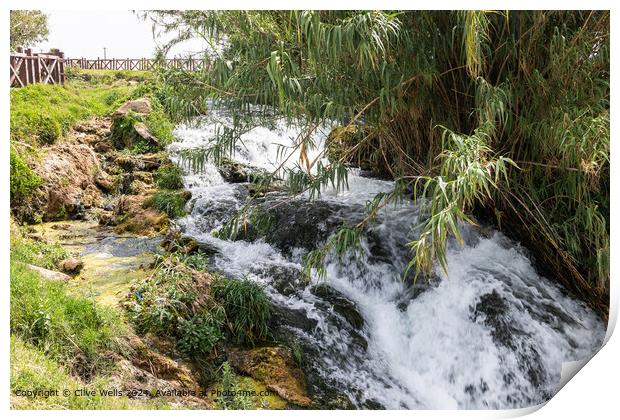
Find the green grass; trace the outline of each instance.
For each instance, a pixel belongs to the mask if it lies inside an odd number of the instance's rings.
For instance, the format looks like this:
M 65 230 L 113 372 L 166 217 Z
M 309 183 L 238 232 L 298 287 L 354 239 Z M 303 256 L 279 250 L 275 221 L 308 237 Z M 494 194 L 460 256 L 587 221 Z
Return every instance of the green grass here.
M 237 342 L 252 345 L 259 341 L 269 339 L 268 323 L 271 316 L 271 304 L 262 286 L 258 283 L 247 279 L 234 279 L 218 278 L 212 285 L 213 298 L 222 305 L 225 311 L 227 320 L 227 326 L 232 337 Z
M 43 241 L 39 241 L 27 238 L 17 235 L 11 235 L 11 259 L 13 260 L 31 264 L 52 270 L 56 270 L 59 262 L 69 257 L 69 253 L 58 243 L 48 243 Z
M 20 201 L 27 197 L 41 185 L 42 181 L 40 177 L 29 167 L 22 156 L 11 149 L 10 154 L 10 198 L 11 202 Z
M 134 87 L 128 86 L 93 86 L 68 82 L 65 86 L 35 84 L 17 89 L 11 89 L 10 106 L 11 104 L 10 120 L 11 140 L 34 145 L 54 143 L 75 123 L 93 116 L 106 115 L 119 106 L 131 93 Z
M 162 189 L 177 190 L 184 188 L 183 179 L 183 171 L 178 166 L 174 165 L 163 165 L 156 171 L 155 176 L 155 182 L 158 187 Z
M 164 190 L 158 190 L 149 202 L 150 207 L 166 213 L 171 218 L 177 218 L 185 215 L 185 207 L 186 199 L 184 194 L 179 192 Z
M 162 409 L 169 408 L 167 404 L 160 400 L 142 401 L 121 397 L 102 397 L 99 392 L 95 395 L 76 396 L 75 391 L 86 388 L 98 391 L 113 386 L 104 378 L 98 378 L 92 383 L 87 386 L 80 380 L 71 376 L 66 367 L 46 356 L 44 352 L 15 335 L 11 335 L 10 364 L 10 377 L 11 407 L 15 409 L 33 409 L 40 410 L 63 409 L 87 410 L 94 409 Z M 59 390 L 58 395 L 48 395 L 47 397 L 25 396 L 15 395 L 25 390 L 29 390 L 42 392 L 52 390 Z M 68 397 L 62 394 L 65 389 L 69 391 Z
M 40 350 L 52 359 L 66 366 L 71 366 L 72 373 L 84 378 L 89 379 L 106 372 L 112 365 L 112 354 L 122 351 L 119 339 L 125 332 L 125 328 L 113 311 L 97 306 L 93 300 L 70 295 L 64 284 L 44 279 L 21 263 L 14 257 L 11 262 L 10 307 L 11 313 L 10 324 L 11 332 Z

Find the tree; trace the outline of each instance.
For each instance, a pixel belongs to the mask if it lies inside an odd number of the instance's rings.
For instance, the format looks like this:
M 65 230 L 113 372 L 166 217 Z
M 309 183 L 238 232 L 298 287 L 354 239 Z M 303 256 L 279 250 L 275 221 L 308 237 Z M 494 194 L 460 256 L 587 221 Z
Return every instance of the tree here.
M 47 15 L 38 10 L 10 10 L 10 49 L 14 50 L 19 47 L 26 48 L 46 40 L 49 33 Z
M 307 128 L 294 147 L 302 151 L 298 165 L 292 169 L 281 168 L 277 175 L 287 180 L 292 194 L 310 190 L 316 196 L 327 182 L 346 188 L 346 158 L 369 146 L 372 155 L 396 180 L 394 192 L 375 197 L 365 218 L 355 226 L 347 226 L 326 245 L 341 251 L 340 242 L 350 244 L 381 209 L 413 189 L 416 197 L 422 197 L 429 216 L 420 227 L 421 235 L 410 242 L 413 257 L 409 268 L 426 271 L 436 262 L 446 267 L 445 246 L 448 236 L 460 240 L 459 222 L 471 222 L 471 212 L 490 209 L 500 223 L 529 245 L 563 282 L 575 292 L 604 303 L 609 281 L 609 11 L 525 11 L 509 12 L 473 11 L 319 11 L 182 11 L 151 13 L 159 32 L 180 35 L 170 43 L 198 36 L 211 43 L 216 53 L 208 72 L 169 71 L 164 73 L 168 110 L 185 119 L 204 111 L 208 104 L 239 110 L 232 126 L 222 128 L 207 153 L 219 159 L 249 127 L 282 116 Z M 326 121 L 340 123 L 356 135 L 343 157 L 326 163 L 304 161 L 304 151 L 313 147 L 307 134 Z M 319 269 L 326 252 L 319 248 L 305 260 Z M 264 112 L 250 116 L 242 112 L 250 105 L 261 105 Z

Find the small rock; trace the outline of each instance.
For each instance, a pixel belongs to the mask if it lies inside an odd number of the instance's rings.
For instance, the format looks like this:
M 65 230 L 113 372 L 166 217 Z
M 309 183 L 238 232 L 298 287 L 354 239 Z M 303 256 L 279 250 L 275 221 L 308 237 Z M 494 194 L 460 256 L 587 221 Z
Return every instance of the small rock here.
M 62 281 L 69 281 L 70 277 L 63 273 L 56 271 L 50 270 L 40 267 L 29 264 L 26 264 L 28 268 L 36 272 L 44 278 L 49 280 Z
M 99 212 L 98 215 L 99 224 L 105 226 L 115 226 L 116 224 L 116 219 L 113 211 L 111 210 L 106 209 L 104 210 Z
M 58 265 L 61 270 L 66 273 L 75 274 L 79 273 L 83 267 L 83 263 L 79 258 L 71 257 L 61 261 Z
M 95 182 L 98 187 L 104 191 L 109 193 L 113 191 L 114 187 L 114 183 L 110 177 L 106 174 L 100 173 L 102 174 L 98 174 L 95 178 Z
M 112 143 L 109 139 L 103 139 L 94 144 L 93 148 L 96 152 L 101 153 L 108 153 L 114 150 L 114 147 Z

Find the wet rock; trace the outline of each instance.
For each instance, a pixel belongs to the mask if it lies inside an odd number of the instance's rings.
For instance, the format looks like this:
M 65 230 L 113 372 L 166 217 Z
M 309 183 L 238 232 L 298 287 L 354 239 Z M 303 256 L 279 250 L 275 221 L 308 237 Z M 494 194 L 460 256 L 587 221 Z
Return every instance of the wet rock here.
M 338 204 L 321 201 L 310 202 L 305 200 L 281 201 L 285 198 L 278 195 L 270 195 L 263 203 L 263 208 L 268 208 L 269 228 L 262 232 L 257 229 L 252 225 L 248 225 L 244 230 L 240 230 L 235 240 L 244 240 L 253 241 L 264 235 L 266 241 L 286 253 L 292 252 L 295 248 L 314 249 L 329 237 L 341 222 L 337 217 L 332 217 L 342 208 Z
M 74 275 L 80 272 L 84 265 L 83 261 L 78 258 L 72 257 L 63 260 L 59 262 L 58 267 L 62 272 Z
M 482 295 L 479 301 L 473 309 L 473 321 L 481 321 L 492 329 L 492 335 L 495 342 L 506 347 L 516 350 L 516 347 L 512 337 L 521 333 L 521 332 L 513 327 L 507 316 L 508 309 L 507 305 L 497 291 L 493 290 L 492 292 Z
M 266 276 L 272 279 L 270 285 L 276 289 L 281 295 L 290 296 L 304 289 L 306 282 L 303 278 L 301 271 L 294 267 L 290 266 L 276 265 L 275 264 L 266 269 L 265 272 Z
M 166 236 L 161 243 L 162 248 L 167 252 L 173 253 L 176 252 L 180 252 L 186 254 L 194 254 L 200 251 L 208 255 L 218 252 L 213 247 L 206 243 L 200 243 L 196 240 L 188 236 L 184 236 L 180 231 L 170 231 Z
M 163 159 L 161 155 L 154 153 L 147 153 L 149 154 L 136 155 L 118 154 L 114 159 L 114 163 L 127 172 L 140 171 L 147 171 L 151 172 L 159 168 L 163 164 Z
M 354 302 L 346 298 L 343 294 L 326 284 L 320 284 L 311 288 L 312 293 L 317 296 L 320 297 L 330 303 L 333 307 L 334 311 L 341 315 L 353 327 L 358 330 L 363 328 L 364 324 L 364 319 L 359 312 Z
M 269 172 L 263 169 L 254 166 L 229 159 L 224 159 L 218 167 L 218 170 L 223 178 L 228 182 L 233 183 L 255 182 L 268 176 Z
M 260 347 L 253 349 L 232 349 L 228 351 L 228 361 L 233 368 L 265 384 L 266 388 L 277 393 L 283 399 L 299 407 L 312 407 L 312 401 L 307 395 L 305 390 L 303 373 L 296 364 L 289 350 L 283 347 Z

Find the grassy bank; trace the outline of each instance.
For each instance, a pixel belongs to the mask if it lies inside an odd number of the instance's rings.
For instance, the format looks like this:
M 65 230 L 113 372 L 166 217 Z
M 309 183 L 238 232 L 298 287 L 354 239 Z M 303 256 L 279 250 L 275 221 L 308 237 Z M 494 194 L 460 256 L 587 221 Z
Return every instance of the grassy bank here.
M 59 244 L 31 238 L 11 219 L 10 303 L 11 357 L 11 406 L 20 409 L 80 409 L 165 408 L 170 405 L 161 398 L 143 402 L 125 397 L 112 398 L 100 396 L 99 391 L 111 386 L 117 367 L 115 362 L 128 356 L 129 348 L 126 340 L 132 330 L 117 311 L 100 305 L 90 298 L 75 295 L 65 283 L 46 279 L 29 268 L 28 263 L 56 271 L 59 262 L 69 256 L 68 252 Z M 70 71 L 65 86 L 45 85 L 32 85 L 11 91 L 10 138 L 11 154 L 10 180 L 11 208 L 27 201 L 42 183 L 31 167 L 45 155 L 40 150 L 63 140 L 73 125 L 91 118 L 108 116 L 126 100 L 151 95 L 156 86 L 150 73 L 138 72 Z M 144 124 L 165 141 L 171 140 L 172 124 L 165 116 L 161 107 L 154 101 L 154 111 Z M 59 390 L 61 394 L 42 396 L 22 395 L 24 390 L 37 391 Z M 86 387 L 96 391 L 95 395 L 77 396 L 73 392 Z M 69 396 L 62 395 L 63 389 L 69 390 Z
M 154 108 L 144 122 L 153 135 L 164 143 L 171 142 L 173 125 L 169 120 L 155 96 L 157 85 L 153 74 L 147 72 L 87 70 L 74 70 L 68 71 L 68 80 L 64 86 L 34 84 L 23 88 L 11 89 L 10 106 L 10 195 L 12 204 L 23 202 L 41 185 L 41 180 L 32 170 L 33 163 L 41 158 L 41 147 L 52 145 L 61 139 L 75 123 L 92 117 L 109 115 L 125 101 L 140 97 L 150 97 Z
M 115 360 L 129 350 L 124 342 L 128 328 L 116 311 L 100 306 L 90 299 L 73 295 L 64 283 L 45 279 L 26 265 L 31 264 L 54 269 L 58 260 L 67 256 L 67 252 L 58 244 L 49 244 L 25 238 L 14 224 L 11 233 L 10 291 L 11 369 L 10 375 L 11 407 L 18 409 L 83 409 L 166 408 L 167 404 L 157 400 L 142 402 L 124 397 L 112 398 L 100 395 L 99 391 L 111 385 L 111 375 L 115 368 Z M 84 388 L 95 390 L 96 395 L 76 395 L 75 392 Z M 45 393 L 51 390 L 59 393 L 43 396 L 26 395 L 25 391 Z M 65 396 L 62 390 L 69 390 Z

